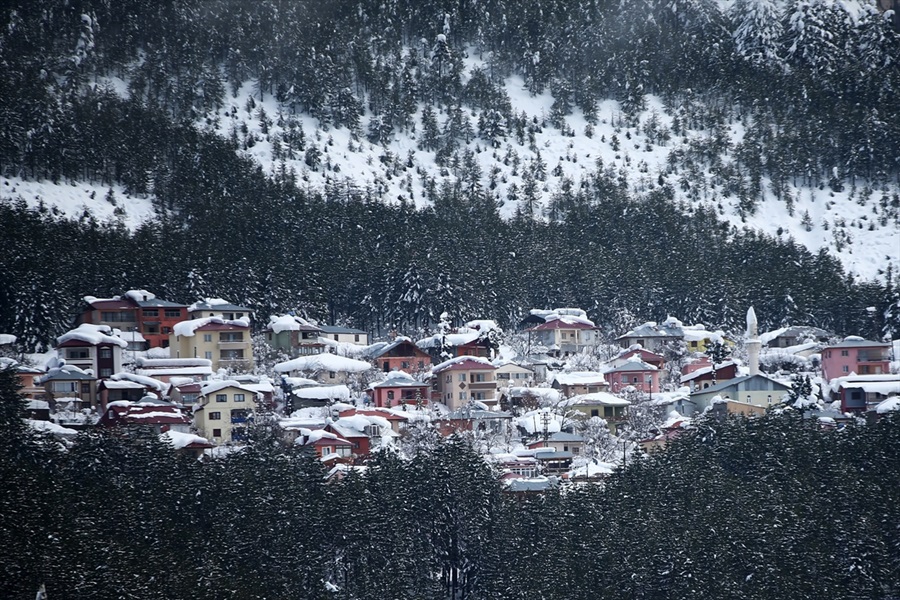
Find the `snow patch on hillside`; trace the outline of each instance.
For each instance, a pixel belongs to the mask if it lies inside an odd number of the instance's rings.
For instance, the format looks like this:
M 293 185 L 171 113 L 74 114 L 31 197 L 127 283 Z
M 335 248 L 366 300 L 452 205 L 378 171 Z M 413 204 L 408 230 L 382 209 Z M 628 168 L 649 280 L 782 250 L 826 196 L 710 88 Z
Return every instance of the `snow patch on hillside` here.
M 7 201 L 15 202 L 21 198 L 31 208 L 37 208 L 42 205 L 50 209 L 56 209 L 60 214 L 70 218 L 79 218 L 87 212 L 100 221 L 121 221 L 127 228 L 134 229 L 139 225 L 151 219 L 155 214 L 151 199 L 128 196 L 121 185 L 116 184 L 111 186 L 84 182 L 56 183 L 49 181 L 33 181 L 15 177 L 0 177 L 0 198 Z M 115 204 L 111 203 L 107 195 L 112 189 Z

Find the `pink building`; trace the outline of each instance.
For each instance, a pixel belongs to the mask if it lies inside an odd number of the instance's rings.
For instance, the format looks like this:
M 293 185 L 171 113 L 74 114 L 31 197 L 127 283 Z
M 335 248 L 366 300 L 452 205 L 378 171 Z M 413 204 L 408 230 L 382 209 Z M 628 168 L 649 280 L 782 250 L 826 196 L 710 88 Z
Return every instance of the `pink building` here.
M 605 377 L 609 385 L 609 392 L 618 393 L 630 386 L 641 392 L 651 394 L 660 392 L 659 371 L 656 367 L 638 359 L 634 359 L 611 369 L 605 372 Z
M 869 375 L 886 374 L 890 372 L 889 364 L 891 357 L 890 344 L 870 341 L 864 339 L 858 336 L 848 336 L 839 344 L 825 347 L 822 352 L 822 367 L 824 380 L 828 381 L 854 373 L 858 375 Z

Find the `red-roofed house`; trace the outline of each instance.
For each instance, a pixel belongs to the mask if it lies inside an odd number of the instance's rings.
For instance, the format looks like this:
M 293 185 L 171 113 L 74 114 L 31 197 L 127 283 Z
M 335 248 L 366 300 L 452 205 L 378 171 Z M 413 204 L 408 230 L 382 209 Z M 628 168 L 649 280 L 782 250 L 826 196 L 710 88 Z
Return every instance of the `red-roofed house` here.
M 609 392 L 618 393 L 630 386 L 644 393 L 656 393 L 660 392 L 659 381 L 659 370 L 654 366 L 639 360 L 630 360 L 605 372 L 605 377 L 609 384 Z
M 496 367 L 484 358 L 461 356 L 440 364 L 434 368 L 432 372 L 434 376 L 432 400 L 443 402 L 452 412 L 465 406 L 471 399 L 490 405 L 496 403 L 496 382 L 494 378 Z
M 100 299 L 90 296 L 84 297 L 85 305 L 76 319 L 76 325 L 87 323 L 98 325 L 106 325 L 127 332 L 137 331 L 142 336 L 145 347 L 132 349 L 139 350 L 158 347 L 169 347 L 169 336 L 175 324 L 187 318 L 187 306 L 159 299 L 153 294 L 144 290 L 130 290 L 122 296 L 118 296 L 108 299 Z
M 628 350 L 620 354 L 615 360 L 624 362 L 628 360 L 636 358 L 651 365 L 652 365 L 658 369 L 662 369 L 665 363 L 665 359 L 662 355 L 652 352 L 643 348 L 637 347 Z
M 425 370 L 432 365 L 431 357 L 428 353 L 421 349 L 408 338 L 404 337 L 398 337 L 394 341 L 377 348 L 369 355 L 376 367 L 384 372 L 399 370 L 409 372 Z

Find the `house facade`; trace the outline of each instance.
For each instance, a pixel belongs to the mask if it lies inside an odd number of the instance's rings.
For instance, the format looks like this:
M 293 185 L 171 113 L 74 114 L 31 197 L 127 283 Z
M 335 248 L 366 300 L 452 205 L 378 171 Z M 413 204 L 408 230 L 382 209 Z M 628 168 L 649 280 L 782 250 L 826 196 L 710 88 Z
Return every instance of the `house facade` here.
M 482 402 L 489 405 L 496 404 L 496 382 L 494 374 L 496 367 L 483 357 L 461 356 L 437 365 L 432 371 L 434 378 L 432 399 L 444 403 L 452 411 L 458 410 L 473 400 Z
M 558 373 L 554 374 L 551 384 L 552 388 L 559 390 L 563 397 L 568 397 L 598 392 L 604 392 L 609 389 L 609 385 L 605 378 L 604 374 L 599 372 L 582 371 L 580 372 Z
M 545 322 L 525 330 L 529 337 L 530 345 L 540 345 L 546 347 L 550 356 L 565 356 L 579 352 L 585 348 L 594 346 L 598 341 L 597 334 L 598 330 L 590 320 L 558 315 L 550 315 Z
M 341 343 L 345 343 L 363 346 L 369 346 L 368 333 L 359 329 L 330 325 L 321 326 L 322 332 L 322 336 L 328 339 Z
M 56 349 L 59 355 L 66 360 L 66 364 L 78 367 L 83 370 L 91 370 L 98 379 L 107 378 L 122 370 L 123 349 L 127 346 L 127 342 L 114 335 L 112 329 L 105 325 L 96 325 L 84 323 L 76 328 L 58 337 Z
M 247 371 L 252 370 L 254 363 L 249 323 L 247 319 L 227 320 L 217 317 L 206 317 L 181 322 L 176 325 L 172 334 L 170 355 L 174 358 L 202 358 L 210 361 L 212 371 L 224 368 L 239 371 Z
M 324 331 L 319 327 L 300 317 L 289 315 L 270 317 L 270 321 L 265 330 L 266 341 L 272 348 L 284 351 L 292 357 L 303 355 L 319 354 L 325 351 L 325 345 L 320 339 Z
M 224 320 L 232 321 L 242 319 L 250 320 L 253 316 L 253 311 L 249 308 L 233 304 L 223 299 L 208 298 L 202 301 L 196 302 L 187 307 L 187 311 L 189 319 L 196 319 L 214 317 Z
M 368 391 L 373 406 L 389 408 L 404 404 L 415 405 L 419 404 L 423 405 L 428 402 L 430 395 L 430 384 L 418 381 L 403 371 L 392 371 L 384 381 L 371 385 Z
M 242 442 L 246 439 L 248 423 L 252 420 L 257 406 L 256 392 L 234 381 L 213 381 L 202 386 L 198 399 L 199 406 L 194 409 L 194 428 L 206 439 L 218 445 L 225 443 Z
M 618 393 L 629 387 L 648 394 L 659 393 L 660 389 L 659 368 L 637 359 L 633 359 L 611 368 L 604 373 L 605 378 L 609 385 L 609 392 Z
M 691 394 L 690 399 L 695 404 L 696 410 L 701 412 L 712 405 L 714 399 L 718 397 L 725 401 L 731 400 L 763 408 L 780 403 L 783 397 L 791 388 L 787 385 L 761 374 L 756 374 L 738 377 L 703 389 L 697 390 Z
M 401 336 L 372 350 L 369 356 L 376 368 L 387 373 L 395 370 L 408 372 L 423 371 L 432 365 L 431 355 L 420 348 L 407 337 Z
M 187 306 L 159 299 L 153 294 L 145 290 L 130 290 L 123 295 L 107 299 L 102 299 L 89 296 L 84 297 L 85 304 L 75 322 L 77 326 L 83 323 L 108 326 L 132 334 L 133 343 L 141 346 L 132 349 L 139 350 L 160 347 L 168 347 L 171 333 L 175 324 L 187 318 Z
M 831 381 L 831 398 L 837 396 L 841 403 L 841 413 L 859 413 L 873 411 L 877 406 L 891 397 L 900 396 L 900 374 L 877 374 L 875 375 L 851 375 L 837 378 Z
M 869 341 L 857 336 L 849 336 L 838 344 L 822 348 L 822 363 L 823 377 L 827 381 L 852 374 L 865 375 L 890 374 L 891 344 Z
M 497 367 L 495 374 L 498 389 L 509 387 L 519 387 L 532 384 L 535 380 L 535 374 L 534 370 L 512 362 L 507 362 Z

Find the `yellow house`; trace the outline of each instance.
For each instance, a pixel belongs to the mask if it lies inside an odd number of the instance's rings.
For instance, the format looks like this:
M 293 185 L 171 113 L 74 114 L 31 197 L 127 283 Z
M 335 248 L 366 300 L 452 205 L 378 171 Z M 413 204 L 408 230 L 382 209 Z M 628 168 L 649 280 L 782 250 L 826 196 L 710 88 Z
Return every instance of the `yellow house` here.
M 488 359 L 474 356 L 460 356 L 435 366 L 432 371 L 434 377 L 433 394 L 432 399 L 444 403 L 452 412 L 467 405 L 469 401 L 477 401 L 490 405 L 497 403 L 495 374 L 496 368 Z
M 200 358 L 210 360 L 213 372 L 223 368 L 244 372 L 252 370 L 254 363 L 249 323 L 246 317 L 229 321 L 218 317 L 206 317 L 177 323 L 173 328 L 173 332 L 170 336 L 170 353 L 173 358 Z
M 248 424 L 252 421 L 254 413 L 258 405 L 256 392 L 252 389 L 244 386 L 233 380 L 207 382 L 203 384 L 198 399 L 198 405 L 194 410 L 194 427 L 201 436 L 216 444 L 245 441 Z

